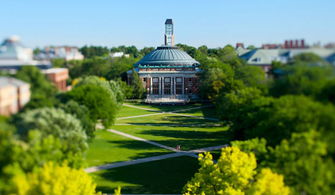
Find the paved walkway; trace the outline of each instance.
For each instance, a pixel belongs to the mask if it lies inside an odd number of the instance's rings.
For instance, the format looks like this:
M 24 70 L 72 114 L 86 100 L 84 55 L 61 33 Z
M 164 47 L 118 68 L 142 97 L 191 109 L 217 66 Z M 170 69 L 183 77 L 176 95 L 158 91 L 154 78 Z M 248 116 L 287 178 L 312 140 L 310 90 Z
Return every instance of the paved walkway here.
M 226 145 L 214 146 L 187 151 L 183 151 L 152 141 L 138 137 L 122 132 L 112 129 L 108 129 L 109 132 L 116 134 L 135 140 L 144 142 L 162 148 L 172 151 L 173 153 L 163 155 L 144 158 L 114 163 L 97 166 L 90 167 L 85 169 L 86 172 L 90 173 L 102 170 L 110 169 L 120 167 L 132 165 L 149 162 L 171 158 L 183 156 L 188 156 L 198 158 L 197 153 L 202 153 L 208 151 L 216 150 L 228 146 Z M 218 119 L 203 117 L 176 113 L 178 112 L 182 112 L 190 110 L 202 108 L 207 106 L 199 106 L 201 107 L 196 107 L 168 112 L 162 112 L 135 116 L 123 117 L 117 119 L 125 119 L 143 117 L 162 114 L 176 114 L 182 116 L 197 118 L 212 120 L 218 121 Z M 158 110 L 149 109 L 131 105 L 127 104 L 123 104 L 126 106 L 145 110 L 156 111 Z
M 146 108 L 141 107 L 128 104 L 124 103 L 123 102 L 123 106 L 132 107 L 130 108 L 135 108 L 143 110 L 152 111 L 159 112 L 159 110 L 152 109 Z
M 162 112 L 160 113 L 156 113 L 150 114 L 140 115 L 134 116 L 122 117 L 116 119 L 118 120 L 126 119 L 135 118 L 144 117 L 157 115 L 166 114 Z
M 219 146 L 215 146 L 211 147 L 203 148 L 187 151 L 176 151 L 178 152 L 163 155 L 150 157 L 138 159 L 127 161 L 119 162 L 97 166 L 89 167 L 84 170 L 88 173 L 96 172 L 97 171 L 111 169 L 126 166 L 138 164 L 155 161 L 171 158 L 183 156 L 190 156 L 196 158 L 199 156 L 194 153 L 203 153 L 203 152 L 215 150 L 220 149 L 227 146 L 228 145 L 221 145 Z
M 108 131 L 119 135 L 126 137 L 136 140 L 140 141 L 153 145 L 169 150 L 174 152 L 178 152 L 180 151 L 176 149 L 171 147 L 160 144 L 156 142 L 151 141 L 138 137 L 125 133 L 115 130 L 111 129 L 106 130 Z

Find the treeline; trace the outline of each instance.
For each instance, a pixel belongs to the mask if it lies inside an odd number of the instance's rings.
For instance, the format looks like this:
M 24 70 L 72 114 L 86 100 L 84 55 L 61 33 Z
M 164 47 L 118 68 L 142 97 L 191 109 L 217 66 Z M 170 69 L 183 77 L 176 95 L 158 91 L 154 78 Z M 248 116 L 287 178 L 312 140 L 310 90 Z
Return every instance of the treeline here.
M 212 57 L 199 58 L 203 63 L 204 67 L 201 76 L 203 97 L 208 98 L 215 105 L 217 113 L 223 123 L 230 126 L 230 130 L 234 137 L 230 147 L 222 151 L 222 156 L 234 159 L 229 162 L 220 158 L 217 163 L 208 163 L 212 156 L 201 157 L 201 168 L 195 176 L 185 187 L 184 192 L 188 194 L 199 194 L 203 193 L 216 194 L 223 192 L 235 193 L 240 192 L 248 194 L 285 194 L 289 193 L 282 184 L 275 185 L 269 181 L 264 180 L 261 186 L 257 181 L 265 176 L 256 175 L 269 168 L 272 173 L 283 175 L 285 184 L 290 188 L 290 194 L 332 194 L 335 189 L 335 165 L 334 161 L 335 153 L 335 144 L 334 140 L 335 134 L 335 82 L 334 67 L 329 64 L 314 54 L 302 54 L 295 57 L 290 63 L 285 65 L 275 62 L 268 78 L 261 74 L 255 67 L 247 66 L 232 55 L 228 55 L 229 48 L 223 48 L 221 55 L 227 57 L 221 58 L 216 56 Z M 242 157 L 237 147 L 248 155 L 255 155 L 257 161 L 257 168 L 239 162 L 238 155 Z M 237 168 L 237 172 L 226 171 L 233 166 Z M 268 179 L 277 177 L 268 172 Z M 240 183 L 242 179 L 254 181 L 252 182 Z M 216 179 L 207 179 L 214 175 L 218 175 Z M 194 57 L 198 57 L 199 50 L 196 50 Z M 273 187 L 266 189 L 266 184 Z M 256 192 L 254 185 L 258 185 Z M 250 174 L 245 173 L 248 169 Z
M 27 66 L 18 71 L 15 77 L 31 83 L 32 99 L 21 112 L 9 118 L 2 118 L 0 126 L 0 194 L 18 194 L 22 195 L 43 194 L 96 194 L 95 189 L 95 185 L 90 177 L 80 168 L 85 167 L 84 157 L 88 147 L 88 142 L 94 137 L 94 133 L 96 129 L 96 124 L 100 124 L 106 127 L 114 123 L 116 114 L 124 99 L 124 94 L 119 84 L 114 81 L 108 81 L 103 78 L 92 76 L 83 77 L 76 80 L 76 82 L 71 91 L 64 93 L 58 93 L 41 72 L 35 67 L 31 67 Z

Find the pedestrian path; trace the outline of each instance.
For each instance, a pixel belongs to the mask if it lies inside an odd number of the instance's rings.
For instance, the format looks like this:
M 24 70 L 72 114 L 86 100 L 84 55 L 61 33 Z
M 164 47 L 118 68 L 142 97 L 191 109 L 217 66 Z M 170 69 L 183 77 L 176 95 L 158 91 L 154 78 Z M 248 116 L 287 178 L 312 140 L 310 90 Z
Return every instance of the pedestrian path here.
M 217 150 L 228 146 L 226 145 L 222 145 L 218 146 L 215 146 L 211 147 L 203 148 L 187 151 L 176 151 L 178 152 L 163 155 L 150 157 L 132 160 L 114 163 L 97 166 L 89 167 L 84 170 L 88 173 L 96 172 L 97 171 L 111 169 L 126 166 L 138 164 L 155 161 L 162 160 L 170 158 L 185 156 L 189 156 L 191 157 L 198 158 L 198 154 L 197 156 L 196 153 L 202 153 L 208 151 Z
M 107 131 L 126 137 L 139 141 L 145 142 L 146 143 L 157 146 L 161 148 L 163 148 L 174 152 L 178 152 L 179 150 L 176 149 L 171 147 L 160 144 L 156 142 L 151 141 L 138 137 L 125 133 L 115 130 L 112 129 L 108 129 Z
M 156 156 L 145 158 L 137 159 L 133 160 L 120 162 L 114 163 L 98 166 L 90 167 L 84 170 L 88 173 L 90 173 L 102 170 L 110 169 L 115 168 L 132 165 L 144 163 L 149 162 L 166 159 L 169 158 L 177 157 L 185 155 L 185 154 L 184 154 L 180 152 L 176 153 L 172 153 L 158 156 Z
M 135 140 L 143 142 L 171 151 L 172 153 L 162 155 L 158 156 L 149 157 L 120 162 L 113 163 L 97 166 L 89 167 L 84 170 L 89 173 L 90 173 L 102 170 L 111 169 L 115 168 L 143 163 L 171 158 L 183 156 L 188 156 L 198 158 L 198 153 L 202 153 L 208 151 L 217 150 L 227 146 L 227 145 L 214 146 L 210 147 L 202 148 L 186 151 L 179 150 L 175 148 L 168 146 L 152 141 L 142 138 L 135 136 L 119 131 L 112 129 L 107 129 L 108 132 L 116 134 Z M 217 121 L 218 119 L 207 117 L 196 116 L 192 115 L 178 113 L 183 112 L 191 110 L 203 108 L 208 106 L 202 106 L 190 108 L 167 112 L 160 112 L 160 111 L 127 104 L 122 104 L 125 106 L 145 110 L 151 111 L 155 111 L 157 113 L 141 115 L 124 117 L 117 118 L 117 120 L 127 119 L 134 118 L 151 116 L 163 114 L 173 114 L 181 116 Z M 168 124 L 154 124 L 157 125 L 170 125 Z M 117 124 L 120 125 L 132 125 L 130 124 Z M 194 126 L 200 126 L 198 124 Z M 179 125 L 182 126 L 183 124 Z
M 137 108 L 138 109 L 150 111 L 159 112 L 159 110 L 146 108 L 141 107 L 128 104 L 124 103 L 123 102 L 123 106 L 125 106 L 133 108 Z

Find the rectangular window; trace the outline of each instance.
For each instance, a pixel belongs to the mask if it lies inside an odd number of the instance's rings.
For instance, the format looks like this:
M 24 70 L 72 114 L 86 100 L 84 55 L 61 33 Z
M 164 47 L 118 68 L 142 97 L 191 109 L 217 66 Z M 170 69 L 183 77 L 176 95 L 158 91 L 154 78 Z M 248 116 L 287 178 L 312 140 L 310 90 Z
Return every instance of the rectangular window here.
M 182 94 L 182 84 L 183 86 L 182 82 L 182 78 L 178 77 L 176 79 L 176 94 Z
M 153 83 L 152 84 L 152 94 L 158 95 L 159 93 L 159 78 L 155 77 L 153 78 L 152 79 Z
M 171 78 L 169 77 L 165 77 L 164 80 L 164 94 L 171 94 Z

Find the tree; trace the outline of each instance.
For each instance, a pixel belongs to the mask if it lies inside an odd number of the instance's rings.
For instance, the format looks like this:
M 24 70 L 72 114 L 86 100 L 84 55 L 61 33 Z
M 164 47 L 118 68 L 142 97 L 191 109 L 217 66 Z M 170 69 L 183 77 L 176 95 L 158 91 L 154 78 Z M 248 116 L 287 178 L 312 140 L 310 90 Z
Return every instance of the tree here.
M 50 108 L 40 108 L 42 109 L 31 110 L 23 113 L 19 116 L 18 127 L 20 134 L 24 140 L 29 140 L 29 132 L 32 130 L 38 130 L 42 135 L 38 137 L 41 139 L 47 138 L 49 135 L 53 135 L 55 138 L 59 138 L 62 147 L 63 159 L 68 161 L 71 166 L 79 166 L 82 161 L 82 156 L 88 147 L 87 144 L 87 137 L 83 129 L 79 120 L 73 116 L 64 112 L 64 111 L 60 109 Z
M 230 91 L 235 89 L 240 88 L 244 85 L 243 84 L 242 82 L 234 79 L 234 71 L 229 65 L 219 62 L 215 60 L 209 60 L 205 67 L 203 67 L 203 71 L 200 76 L 200 80 L 202 81 L 200 87 L 200 89 L 202 96 L 211 100 L 215 100 L 218 96 L 218 95 L 222 93 L 222 94 L 230 92 Z
M 24 109 L 32 109 L 42 107 L 50 107 L 54 105 L 56 101 L 54 97 L 56 93 L 56 89 L 52 84 L 41 72 L 37 67 L 31 66 L 24 66 L 16 73 L 15 77 L 19 79 L 29 83 L 31 88 L 31 99 L 29 103 L 25 106 L 26 108 Z
M 31 173 L 25 174 L 22 173 L 15 176 L 12 181 L 13 185 L 11 192 L 12 194 L 23 195 L 63 195 L 93 195 L 100 194 L 95 192 L 96 185 L 88 174 L 81 170 L 72 169 L 65 164 L 60 166 L 55 164 L 51 162 L 48 162 L 42 167 Z
M 120 93 L 118 92 L 117 91 L 115 92 L 114 90 L 118 90 L 118 88 L 115 88 L 113 89 L 111 85 L 106 79 L 102 77 L 92 76 L 89 76 L 81 78 L 80 77 L 79 82 L 73 87 L 78 87 L 82 85 L 86 85 L 89 84 L 99 86 L 105 89 L 109 94 L 111 99 L 115 102 L 117 102 L 117 93 Z M 121 100 L 121 97 L 118 98 Z M 122 103 L 122 102 L 123 101 L 119 102 Z M 118 94 L 120 95 L 122 94 Z
M 327 63 L 319 56 L 313 53 L 302 53 L 293 57 L 293 62 L 294 64 L 298 64 L 315 65 L 326 65 Z
M 90 117 L 96 124 L 100 119 L 106 128 L 113 123 L 115 118 L 118 107 L 117 103 L 115 99 L 111 98 L 111 94 L 106 88 L 101 86 L 88 83 L 89 84 L 82 84 L 76 87 L 67 93 L 68 98 L 78 102 L 81 106 L 82 105 L 86 106 L 89 110 Z
M 92 138 L 94 137 L 95 127 L 95 121 L 93 121 L 90 117 L 89 113 L 89 109 L 85 106 L 84 105 L 80 105 L 75 101 L 71 100 L 63 104 L 61 104 L 58 106 L 66 112 L 74 116 L 79 120 L 80 120 L 82 126 L 88 138 Z
M 85 58 L 89 58 L 106 56 L 109 54 L 109 49 L 107 47 L 95 46 L 85 46 L 79 49 L 82 54 L 83 54 Z
M 272 173 L 272 171 L 268 169 L 263 170 L 255 177 L 256 173 L 256 167 L 257 165 L 255 156 L 251 153 L 246 153 L 241 151 L 236 147 L 227 147 L 222 150 L 221 155 L 217 163 L 213 162 L 211 153 L 205 153 L 205 155 L 199 155 L 200 170 L 194 176 L 185 186 L 183 191 L 185 195 L 198 194 L 207 194 L 211 195 L 222 194 L 270 194 L 268 195 L 277 194 L 289 194 L 289 189 L 284 184 L 282 176 Z M 270 189 L 266 186 L 270 186 L 274 189 Z M 252 182 L 255 178 L 257 181 Z
M 231 131 L 233 132 L 235 139 L 246 139 L 248 134 L 250 135 L 249 131 L 257 126 L 260 121 L 266 120 L 268 116 L 260 111 L 272 104 L 273 98 L 264 97 L 262 93 L 259 89 L 247 87 L 235 90 L 225 94 L 220 94 L 215 103 L 217 112 L 220 119 L 227 123 L 231 125 Z
M 274 96 L 278 97 L 282 95 L 290 94 L 301 95 L 314 96 L 318 95 L 323 87 L 329 79 L 333 77 L 333 68 L 329 67 L 309 66 L 305 65 L 296 65 L 292 66 L 288 66 L 281 71 L 283 71 L 283 75 L 274 81 L 270 89 L 270 93 Z
M 267 80 L 266 76 L 264 72 L 261 68 L 256 66 L 244 65 L 245 66 L 240 66 L 236 68 L 235 73 L 235 79 L 242 80 L 246 87 L 254 87 L 262 90 L 265 91 L 267 90 Z
M 276 99 L 268 106 L 260 110 L 257 117 L 252 120 L 257 121 L 257 124 L 249 127 L 248 131 L 246 131 L 247 138 L 263 137 L 268 141 L 269 145 L 274 146 L 280 143 L 284 139 L 289 139 L 292 133 L 297 132 L 305 132 L 311 129 L 317 129 L 323 135 L 323 139 L 329 143 L 328 146 L 330 151 L 335 151 L 335 145 L 332 140 L 335 138 L 335 133 L 331 130 L 335 129 L 335 107 L 331 105 L 324 105 L 307 97 L 301 96 L 283 96 L 277 99 Z
M 270 168 L 265 168 L 260 170 L 260 172 L 255 178 L 256 181 L 251 185 L 250 189 L 248 189 L 247 194 L 256 195 L 282 195 L 286 194 L 286 195 L 290 194 L 290 189 L 287 187 L 285 185 L 283 176 L 272 172 Z
M 95 57 L 91 57 L 93 58 L 86 59 L 83 61 L 81 71 L 81 75 L 79 76 L 97 75 L 95 76 L 103 77 L 107 75 L 111 68 L 111 64 L 109 60 L 105 58 Z
M 145 92 L 145 88 L 143 87 L 143 83 L 138 74 L 135 70 L 134 68 L 132 71 L 131 85 L 133 88 L 133 93 L 132 91 L 133 97 L 134 98 L 142 98 Z
M 309 131 L 301 133 L 293 133 L 291 138 L 288 140 L 283 140 L 280 145 L 279 145 L 274 148 L 270 148 L 270 154 L 267 160 L 266 165 L 277 171 L 279 173 L 285 175 L 285 183 L 286 183 L 293 188 L 296 194 L 313 194 L 317 195 L 328 194 L 333 194 L 335 187 L 335 182 L 333 178 L 335 177 L 335 164 L 331 157 L 327 153 L 327 143 L 322 141 L 321 134 L 316 131 Z

